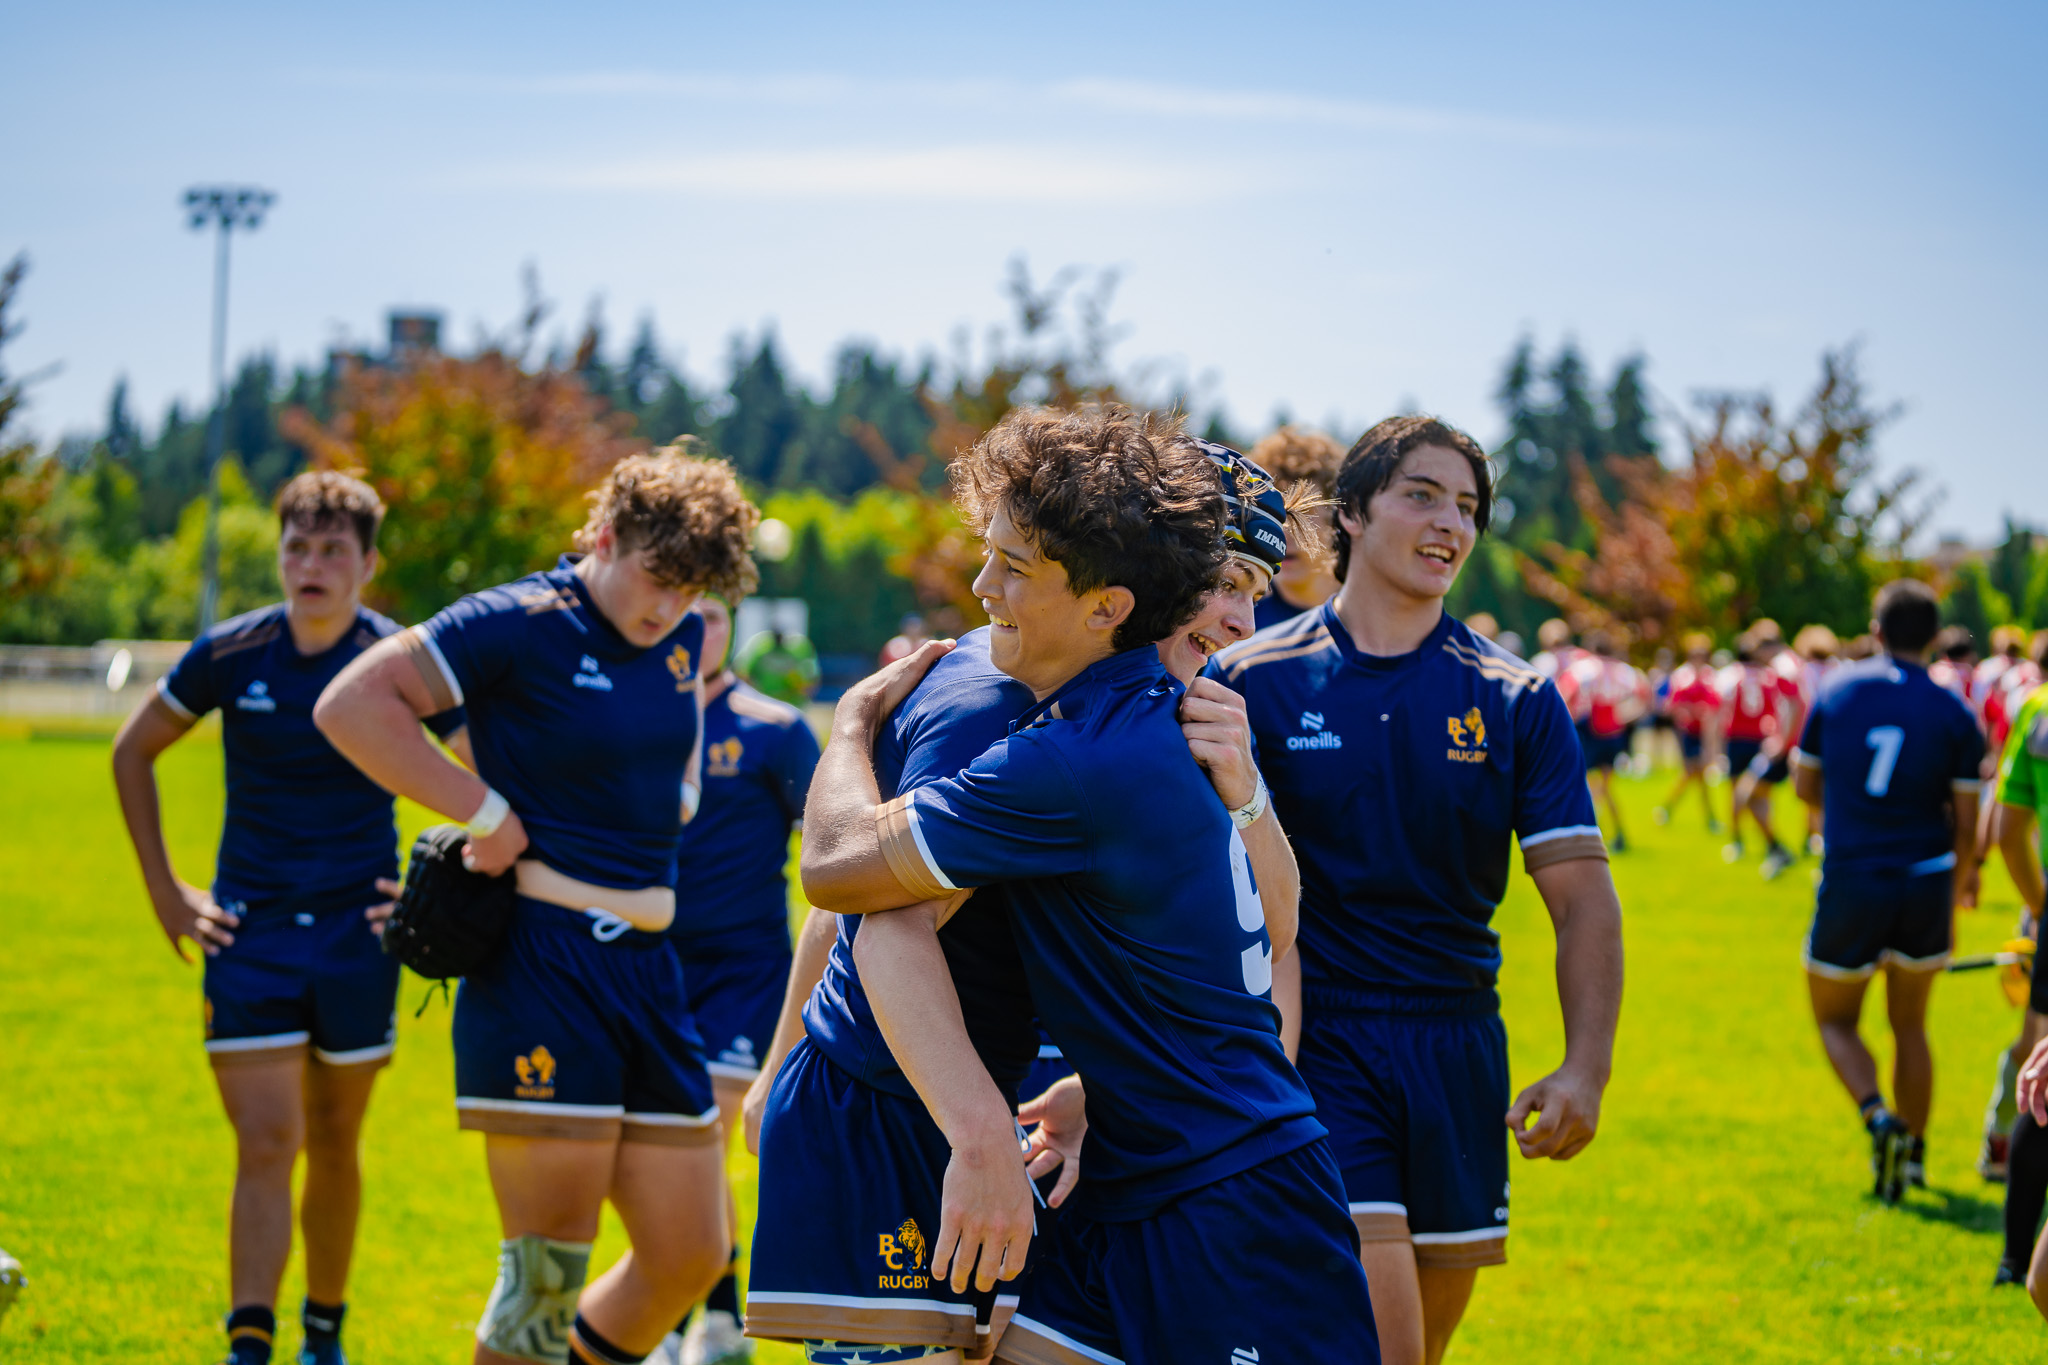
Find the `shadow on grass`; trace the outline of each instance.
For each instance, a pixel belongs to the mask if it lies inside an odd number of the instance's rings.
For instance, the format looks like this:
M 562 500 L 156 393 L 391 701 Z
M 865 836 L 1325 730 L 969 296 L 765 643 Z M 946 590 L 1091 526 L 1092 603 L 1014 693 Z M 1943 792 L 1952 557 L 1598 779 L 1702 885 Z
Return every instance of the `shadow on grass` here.
M 2003 1236 L 2003 1203 L 1990 1201 L 1975 1195 L 1934 1188 L 1912 1194 L 1898 1206 L 1899 1211 L 1928 1222 L 1949 1224 L 1968 1231 Z

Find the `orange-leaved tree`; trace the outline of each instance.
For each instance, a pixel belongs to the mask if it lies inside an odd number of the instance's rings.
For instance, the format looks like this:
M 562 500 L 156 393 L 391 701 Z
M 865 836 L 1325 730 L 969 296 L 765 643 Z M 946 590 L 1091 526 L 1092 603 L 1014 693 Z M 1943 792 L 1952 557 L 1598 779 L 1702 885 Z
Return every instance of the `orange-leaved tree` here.
M 492 346 L 469 358 L 430 354 L 396 366 L 347 365 L 340 377 L 331 420 L 323 426 L 302 409 L 291 410 L 280 423 L 288 437 L 308 449 L 315 466 L 359 472 L 390 508 L 380 542 L 382 565 L 367 595 L 401 620 L 421 620 L 461 594 L 550 566 L 586 518 L 586 496 L 617 460 L 646 446 L 627 434 L 631 422 L 588 391 L 572 369 L 552 363 L 529 368 L 516 349 Z
M 1726 641 L 1762 615 L 1792 628 L 1813 622 L 1854 633 L 1867 621 L 1871 594 L 1885 580 L 1919 570 L 1904 551 L 1926 509 L 1907 505 L 1918 476 L 1910 471 L 1886 478 L 1876 469 L 1875 437 L 1894 412 L 1872 408 L 1864 393 L 1853 347 L 1824 354 L 1814 392 L 1789 421 L 1762 395 L 1716 395 L 1703 400 L 1704 421 L 1686 428 L 1688 453 L 1675 468 L 1634 461 L 1610 466 L 1624 492 L 1617 504 L 1606 503 L 1583 468 L 1576 471 L 1579 505 L 1598 532 L 1591 554 L 1552 544 L 1523 559 L 1531 589 L 1558 605 L 1579 625 L 1622 625 L 1644 646 L 1672 640 L 1676 631 L 1703 629 Z
M 0 608 L 18 602 L 46 588 L 63 574 L 66 560 L 61 532 L 52 519 L 52 504 L 62 484 L 63 471 L 57 459 L 40 456 L 34 442 L 9 433 L 8 428 L 23 401 L 23 385 L 0 369 Z M 0 348 L 20 330 L 8 317 L 13 298 L 28 270 L 25 256 L 18 256 L 0 271 Z

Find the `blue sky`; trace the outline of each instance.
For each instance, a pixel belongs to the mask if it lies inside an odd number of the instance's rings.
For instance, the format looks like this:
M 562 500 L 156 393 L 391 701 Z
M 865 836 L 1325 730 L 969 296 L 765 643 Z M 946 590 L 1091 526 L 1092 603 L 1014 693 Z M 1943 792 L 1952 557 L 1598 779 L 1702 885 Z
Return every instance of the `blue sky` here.
M 1806 390 L 1823 347 L 1860 340 L 1874 396 L 1905 405 L 1881 450 L 1947 491 L 1932 525 L 1988 539 L 2006 510 L 2048 524 L 2048 459 L 2038 396 L 2048 314 L 2048 10 L 2039 5 L 1760 5 L 1350 5 L 718 6 L 666 5 L 42 6 L 12 14 L 0 103 L 12 146 L 0 204 L 0 253 L 26 248 L 34 263 L 10 368 L 62 367 L 34 390 L 30 421 L 46 436 L 97 426 L 117 374 L 153 423 L 171 397 L 203 398 L 210 250 L 175 211 L 187 183 L 250 180 L 280 192 L 273 218 L 236 252 L 230 349 L 312 361 L 333 341 L 376 339 L 389 305 L 442 308 L 458 342 L 511 321 L 529 261 L 570 326 L 599 298 L 616 339 L 647 313 L 696 378 L 722 382 L 729 336 L 773 326 L 798 373 L 819 384 L 840 341 L 857 334 L 913 356 L 1005 320 L 1004 263 L 1021 252 L 1042 275 L 1068 263 L 1120 269 L 1121 360 L 1182 378 L 1253 430 L 1280 408 L 1351 435 L 1393 408 L 1417 403 L 1494 440 L 1501 427 L 1490 394 L 1515 338 L 1576 339 L 1601 372 L 1638 348 L 1674 411 L 1698 390 L 1768 388 L 1788 403 Z

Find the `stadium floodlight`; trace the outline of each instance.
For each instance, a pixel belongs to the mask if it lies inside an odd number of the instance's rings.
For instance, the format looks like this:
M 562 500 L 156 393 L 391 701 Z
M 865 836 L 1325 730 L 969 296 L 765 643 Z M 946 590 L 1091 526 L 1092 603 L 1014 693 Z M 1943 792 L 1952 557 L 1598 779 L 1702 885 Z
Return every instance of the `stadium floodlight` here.
M 224 370 L 230 235 L 235 230 L 254 231 L 276 198 L 273 192 L 256 187 L 219 185 L 190 188 L 182 197 L 190 228 L 199 232 L 211 225 L 217 229 L 211 363 L 211 380 L 214 400 L 206 438 L 206 459 L 209 485 L 203 556 L 203 582 L 198 631 L 203 633 L 216 623 L 219 597 L 219 466 L 223 453 L 228 395 Z

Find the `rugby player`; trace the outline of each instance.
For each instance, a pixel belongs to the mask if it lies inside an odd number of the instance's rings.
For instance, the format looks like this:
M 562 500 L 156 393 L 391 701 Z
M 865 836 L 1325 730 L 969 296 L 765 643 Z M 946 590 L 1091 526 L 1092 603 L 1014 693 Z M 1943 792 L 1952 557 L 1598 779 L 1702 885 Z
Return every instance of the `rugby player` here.
M 1618 800 L 1612 788 L 1613 769 L 1628 751 L 1635 723 L 1649 710 L 1652 693 L 1642 673 L 1619 656 L 1610 633 L 1598 629 L 1588 633 L 1585 648 L 1555 679 L 1557 690 L 1574 720 L 1583 753 L 1585 775 L 1596 801 L 1606 803 L 1613 832 L 1608 846 L 1617 853 L 1627 847 Z
M 2048 1192 L 2048 973 L 2037 954 L 2019 1049 L 2027 1059 L 2015 1088 L 2019 1111 L 2008 1148 L 2005 1217 L 2005 1247 L 1995 1284 L 2025 1281 L 2037 1307 L 2048 1317 L 2048 1238 L 2036 1243 L 2035 1233 Z M 2016 709 L 1999 767 L 1997 794 L 1998 842 L 2026 910 L 2038 927 L 2048 906 L 2038 832 L 2048 826 L 2048 686 L 2039 687 Z
M 729 1259 L 718 1114 L 677 956 L 668 946 L 679 832 L 700 798 L 702 618 L 689 610 L 707 590 L 732 600 L 754 586 L 747 539 L 758 518 L 726 465 L 670 451 L 619 461 L 596 494 L 575 554 L 551 569 L 471 596 L 363 655 L 328 686 L 315 717 L 334 745 L 381 785 L 467 825 L 464 861 L 488 875 L 514 871 L 519 895 L 503 948 L 462 983 L 455 1005 L 456 1105 L 460 1127 L 481 1132 L 503 1229 L 499 1276 L 477 1329 L 476 1361 L 638 1363 L 722 1274 Z M 465 704 L 478 771 L 456 768 L 418 737 L 414 717 Z M 618 1210 L 632 1246 L 607 1272 L 583 1285 L 604 1199 Z
M 292 1244 L 292 1172 L 302 1148 L 308 1161 L 300 1211 L 307 1285 L 301 1362 L 335 1365 L 344 1357 L 338 1340 L 360 1203 L 359 1133 L 376 1074 L 393 1053 L 399 964 L 381 953 L 376 935 L 398 885 L 392 797 L 353 768 L 314 728 L 314 702 L 338 671 L 400 627 L 361 605 L 361 591 L 377 567 L 376 537 L 385 509 L 369 485 L 329 470 L 299 475 L 278 496 L 278 570 L 286 601 L 221 623 L 200 637 L 122 728 L 113 748 L 113 772 L 125 819 L 159 923 L 182 960 L 186 938 L 202 948 L 206 1049 L 237 1142 L 236 1174 L 230 1214 L 230 1360 L 245 1365 L 271 1358 L 275 1300 Z M 163 840 L 153 766 L 159 755 L 211 710 L 221 710 L 228 798 L 213 886 L 204 891 L 176 877 Z M 460 712 L 446 708 L 429 723 L 459 740 Z
M 1151 646 L 1194 612 L 1224 563 L 1222 502 L 1201 449 L 1089 415 L 1025 414 L 1000 426 L 955 465 L 963 512 L 989 546 L 975 589 L 991 614 L 990 659 L 1031 691 L 1034 703 L 972 767 L 882 803 L 866 744 L 899 688 L 941 652 L 933 645 L 843 699 L 806 813 L 805 886 L 814 903 L 857 914 L 949 900 L 966 887 L 1001 884 L 1038 1013 L 1087 1088 L 1087 1162 L 995 1354 L 1000 1362 L 1185 1361 L 1228 1349 L 1244 1360 L 1374 1359 L 1369 1302 L 1339 1188 L 1306 1092 L 1286 1062 L 1270 994 L 1273 954 L 1287 952 L 1292 916 L 1282 897 L 1262 900 L 1239 827 L 1277 842 L 1245 745 L 1189 761 L 1189 742 L 1210 737 L 1181 730 L 1184 695 Z M 879 922 L 859 936 L 860 969 L 895 1056 L 952 1147 L 929 1275 L 986 1290 L 1020 1270 L 1032 1231 L 1031 1193 L 1007 1109 L 964 1031 L 942 957 L 870 950 Z M 771 1106 L 763 1146 L 773 1146 L 778 1115 Z
M 1290 530 L 1287 552 L 1270 592 L 1257 600 L 1256 623 L 1260 630 L 1318 607 L 1335 592 L 1338 584 L 1322 546 L 1327 542 L 1328 511 L 1315 511 L 1316 540 L 1312 543 L 1301 533 Z M 1328 501 L 1333 491 L 1335 474 L 1345 451 L 1328 435 L 1287 425 L 1266 436 L 1253 448 L 1250 461 L 1286 490 L 1305 483 L 1317 498 Z
M 1655 812 L 1657 823 L 1664 824 L 1689 787 L 1698 786 L 1705 811 L 1708 833 L 1718 834 L 1721 827 L 1715 813 L 1706 774 L 1709 747 L 1720 741 L 1709 731 L 1720 715 L 1721 699 L 1713 683 L 1714 672 L 1710 663 L 1711 640 L 1706 634 L 1695 632 L 1685 637 L 1687 660 L 1672 672 L 1669 688 L 1669 712 L 1679 739 L 1683 770 L 1679 781 Z
M 1757 621 L 1737 642 L 1736 661 L 1720 671 L 1715 682 L 1722 698 L 1721 727 L 1732 788 L 1730 842 L 1723 850 L 1724 861 L 1737 862 L 1743 857 L 1742 822 L 1745 812 L 1754 820 L 1766 847 L 1761 869 L 1765 880 L 1773 879 L 1795 860 L 1778 839 L 1770 821 L 1770 790 L 1789 775 L 1789 754 L 1797 735 L 1800 709 L 1796 683 L 1771 665 L 1783 647 L 1775 622 Z
M 675 885 L 680 912 L 667 933 L 679 958 L 721 1117 L 739 1114 L 775 1027 L 792 960 L 785 865 L 820 748 L 797 707 L 769 698 L 737 677 L 728 664 L 733 619 L 727 601 L 707 592 L 696 606 L 705 623 L 702 650 L 705 695 L 702 807 L 681 838 Z M 741 1333 L 734 1246 L 733 1262 L 713 1288 L 695 1322 L 681 1322 L 663 1345 L 664 1365 L 717 1365 L 751 1355 Z M 729 1229 L 737 1242 L 737 1214 L 728 1184 Z
M 1804 958 L 1812 1007 L 1830 1063 L 1860 1110 L 1873 1144 L 1874 1193 L 1886 1203 L 1897 1203 L 1908 1184 L 1924 1185 L 1924 1143 L 1934 1081 L 1924 1019 L 1932 985 L 1950 955 L 1953 910 L 1974 852 L 1982 738 L 1968 708 L 1929 679 L 1925 660 L 1940 619 L 1934 591 L 1916 580 L 1901 579 L 1880 588 L 1873 605 L 1873 629 L 1885 654 L 1837 671 L 1812 710 L 1795 748 L 1795 792 L 1824 815 L 1822 877 Z M 1886 1011 L 1896 1044 L 1893 1080 L 1894 1111 L 1883 1100 L 1875 1061 L 1859 1035 L 1859 1017 L 1868 982 L 1881 967 L 1886 977 Z
M 1442 604 L 1489 519 L 1493 494 L 1486 455 L 1470 437 L 1428 416 L 1390 418 L 1366 432 L 1347 454 L 1336 483 L 1338 595 L 1321 608 L 1222 652 L 1208 672 L 1244 695 L 1267 783 L 1301 862 L 1302 1039 L 1297 1063 L 1328 1129 L 1359 1237 L 1384 1359 L 1404 1363 L 1440 1360 L 1469 1300 L 1478 1267 L 1506 1260 L 1509 1132 L 1526 1158 L 1571 1159 L 1595 1138 L 1623 986 L 1620 913 L 1570 717 L 1554 686 L 1531 666 L 1474 636 Z M 1564 1064 L 1510 1100 L 1506 1045 L 1495 987 L 1501 952 L 1489 920 L 1506 888 L 1512 836 L 1554 921 L 1566 1043 Z M 1566 643 L 1545 629 L 1553 653 Z

